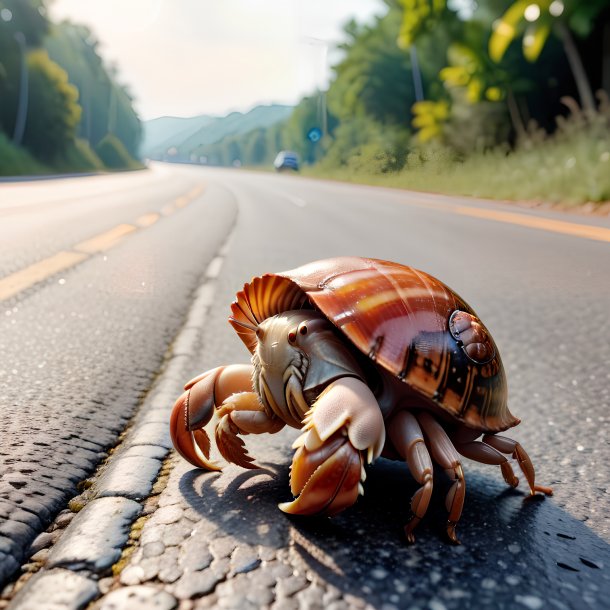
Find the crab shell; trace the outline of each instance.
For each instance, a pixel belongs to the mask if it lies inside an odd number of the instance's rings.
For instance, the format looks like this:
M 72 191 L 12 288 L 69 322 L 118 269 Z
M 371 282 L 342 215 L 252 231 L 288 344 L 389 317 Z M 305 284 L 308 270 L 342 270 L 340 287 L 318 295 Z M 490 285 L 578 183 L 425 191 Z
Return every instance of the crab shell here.
M 498 351 L 490 334 L 466 302 L 436 278 L 414 268 L 382 260 L 354 257 L 340 257 L 313 262 L 293 270 L 256 277 L 239 292 L 232 306 L 232 325 L 251 353 L 255 350 L 257 340 L 255 332 L 238 324 L 245 321 L 255 325 L 283 311 L 314 307 L 322 312 L 357 349 L 380 367 L 406 384 L 432 408 L 472 428 L 487 432 L 499 432 L 520 423 L 508 410 L 506 378 Z

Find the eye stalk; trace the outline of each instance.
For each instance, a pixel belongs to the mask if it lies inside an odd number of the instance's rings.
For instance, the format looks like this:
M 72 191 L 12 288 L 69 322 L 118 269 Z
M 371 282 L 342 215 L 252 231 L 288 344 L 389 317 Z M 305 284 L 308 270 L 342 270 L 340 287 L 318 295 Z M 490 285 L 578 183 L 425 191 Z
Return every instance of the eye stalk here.
M 290 344 L 295 344 L 297 339 L 298 335 L 304 336 L 308 334 L 308 330 L 306 322 L 301 322 L 296 329 L 289 331 L 288 336 L 288 340 Z

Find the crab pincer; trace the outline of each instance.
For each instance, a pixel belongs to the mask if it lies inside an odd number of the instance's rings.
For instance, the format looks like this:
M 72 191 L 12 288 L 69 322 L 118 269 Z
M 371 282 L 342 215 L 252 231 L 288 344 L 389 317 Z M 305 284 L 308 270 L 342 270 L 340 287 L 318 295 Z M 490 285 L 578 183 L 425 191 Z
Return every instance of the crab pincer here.
M 304 419 L 304 432 L 292 446 L 297 450 L 292 461 L 290 483 L 295 500 L 279 504 L 280 509 L 287 513 L 306 515 L 320 514 L 332 516 L 351 506 L 364 491 L 362 485 L 365 478 L 364 461 L 370 462 L 380 454 L 385 442 L 385 431 L 383 419 L 376 399 L 366 384 L 355 377 L 345 377 L 330 384 L 322 393 Z
M 227 461 L 246 468 L 258 468 L 253 462 L 253 458 L 247 454 L 243 441 L 237 434 L 276 432 L 285 425 L 282 421 L 266 415 L 257 395 L 252 390 L 252 374 L 253 370 L 251 365 L 229 365 L 215 368 L 193 379 L 186 384 L 184 393 L 177 400 L 173 408 L 170 419 L 170 433 L 175 448 L 185 459 L 194 465 L 210 471 L 220 471 L 221 467 L 210 459 L 210 439 L 204 428 L 216 414 L 219 420 L 215 430 L 215 440 L 220 453 Z

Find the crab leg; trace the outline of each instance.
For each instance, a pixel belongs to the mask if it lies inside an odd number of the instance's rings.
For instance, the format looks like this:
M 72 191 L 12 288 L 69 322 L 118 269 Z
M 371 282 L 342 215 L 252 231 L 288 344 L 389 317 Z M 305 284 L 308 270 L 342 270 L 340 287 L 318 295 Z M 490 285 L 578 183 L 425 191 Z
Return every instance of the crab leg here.
M 514 472 L 506 456 L 501 453 L 496 449 L 486 443 L 478 441 L 472 441 L 465 443 L 459 443 L 454 440 L 454 446 L 461 455 L 475 461 L 485 464 L 500 466 L 504 479 L 509 486 L 513 487 L 517 487 L 519 481 Z
M 429 504 L 433 488 L 433 468 L 431 459 L 425 444 L 422 431 L 415 417 L 407 411 L 400 411 L 392 419 L 388 427 L 388 433 L 393 445 L 406 462 L 411 473 L 418 483 L 423 486 L 416 491 L 411 500 L 411 516 L 405 528 L 406 540 L 411 544 L 415 542 L 413 531 L 425 514 Z
M 461 465 L 460 457 L 444 429 L 428 412 L 417 412 L 416 417 L 423 430 L 433 458 L 446 472 L 454 481 L 446 497 L 446 507 L 448 511 L 447 533 L 452 542 L 459 545 L 459 541 L 455 533 L 455 528 L 462 512 L 465 496 L 465 481 Z
M 537 492 L 541 492 L 548 496 L 553 494 L 552 488 L 535 484 L 535 472 L 534 467 L 527 453 L 519 443 L 507 437 L 488 434 L 483 437 L 484 442 L 501 452 L 510 455 L 517 460 L 530 488 L 530 494 L 533 496 Z

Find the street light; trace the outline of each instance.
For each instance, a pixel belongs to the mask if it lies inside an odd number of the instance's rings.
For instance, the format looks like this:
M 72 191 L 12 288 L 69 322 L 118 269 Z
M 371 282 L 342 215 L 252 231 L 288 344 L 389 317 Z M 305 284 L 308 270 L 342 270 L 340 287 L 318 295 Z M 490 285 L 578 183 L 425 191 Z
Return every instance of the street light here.
M 28 85 L 27 56 L 26 58 L 27 49 L 25 35 L 19 31 L 13 35 L 20 48 L 21 56 L 21 67 L 20 86 L 18 107 L 15 121 L 15 125 L 13 137 L 13 143 L 19 146 L 22 142 L 26 124 L 28 105 L 28 94 L 29 90 Z

